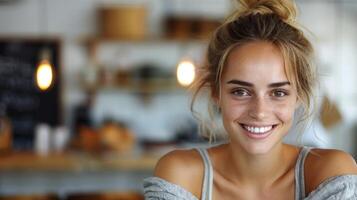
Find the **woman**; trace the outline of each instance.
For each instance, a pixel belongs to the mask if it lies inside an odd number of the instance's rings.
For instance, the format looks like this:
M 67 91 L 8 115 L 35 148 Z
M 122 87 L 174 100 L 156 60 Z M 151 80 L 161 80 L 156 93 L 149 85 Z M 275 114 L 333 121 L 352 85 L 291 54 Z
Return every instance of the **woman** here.
M 224 128 L 229 138 L 228 143 L 207 149 L 177 150 L 169 153 L 159 160 L 155 170 L 155 177 L 148 178 L 144 181 L 145 199 L 249 199 L 275 199 L 357 199 L 357 168 L 354 159 L 348 154 L 338 150 L 311 149 L 307 147 L 299 147 L 285 144 L 281 141 L 291 127 L 295 110 L 299 107 L 305 108 L 305 119 L 308 115 L 315 81 L 315 74 L 311 61 L 313 50 L 311 45 L 297 25 L 295 19 L 295 5 L 288 0 L 241 0 L 241 9 L 234 14 L 217 30 L 211 40 L 208 48 L 207 61 L 204 72 L 196 82 L 197 89 L 195 95 L 200 91 L 208 88 L 212 100 L 219 109 Z

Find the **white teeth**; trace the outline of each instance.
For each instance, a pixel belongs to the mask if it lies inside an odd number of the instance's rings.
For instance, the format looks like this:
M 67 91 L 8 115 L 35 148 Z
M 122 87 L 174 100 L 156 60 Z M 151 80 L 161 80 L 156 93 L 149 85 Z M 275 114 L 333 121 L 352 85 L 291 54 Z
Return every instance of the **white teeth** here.
M 261 134 L 267 132 L 271 130 L 273 126 L 257 127 L 250 126 L 244 125 L 243 127 L 250 132 L 258 134 Z

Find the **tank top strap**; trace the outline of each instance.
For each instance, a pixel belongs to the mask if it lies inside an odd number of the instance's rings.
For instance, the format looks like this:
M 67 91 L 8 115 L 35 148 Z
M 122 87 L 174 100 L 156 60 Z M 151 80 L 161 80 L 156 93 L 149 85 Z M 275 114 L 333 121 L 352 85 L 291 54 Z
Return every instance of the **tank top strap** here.
M 304 166 L 305 160 L 307 156 L 311 149 L 311 147 L 307 147 L 305 146 L 301 148 L 295 167 L 295 200 L 299 200 L 305 198 L 305 192 L 304 173 Z
M 200 154 L 202 158 L 204 165 L 204 177 L 202 187 L 201 200 L 211 200 L 212 198 L 213 177 L 213 170 L 209 156 L 207 150 L 204 148 L 197 148 L 197 150 Z

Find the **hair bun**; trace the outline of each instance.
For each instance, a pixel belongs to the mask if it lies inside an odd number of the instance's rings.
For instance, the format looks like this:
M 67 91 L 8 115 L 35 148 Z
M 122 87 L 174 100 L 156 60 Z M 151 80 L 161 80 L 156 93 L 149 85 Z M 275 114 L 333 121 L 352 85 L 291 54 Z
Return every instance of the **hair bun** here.
M 291 0 L 238 0 L 239 5 L 240 3 L 240 7 L 233 15 L 233 19 L 237 19 L 238 17 L 245 16 L 253 14 L 274 14 L 278 15 L 281 19 L 287 23 L 294 24 L 295 24 L 297 12 L 295 3 Z

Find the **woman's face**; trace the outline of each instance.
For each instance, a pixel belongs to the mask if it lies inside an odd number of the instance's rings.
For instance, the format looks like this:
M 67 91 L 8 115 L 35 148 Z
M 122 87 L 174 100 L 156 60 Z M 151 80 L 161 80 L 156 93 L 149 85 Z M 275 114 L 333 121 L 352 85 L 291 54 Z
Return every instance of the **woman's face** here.
M 281 143 L 282 139 L 287 133 L 292 123 L 293 114 L 297 105 L 297 92 L 288 80 L 284 68 L 284 61 L 279 49 L 275 46 L 267 42 L 251 42 L 233 49 L 228 58 L 222 75 L 220 88 L 221 92 L 220 100 L 218 102 L 221 109 L 223 124 L 230 137 L 231 141 L 234 145 L 238 145 L 245 151 L 251 154 L 263 154 L 268 152 L 276 145 Z

